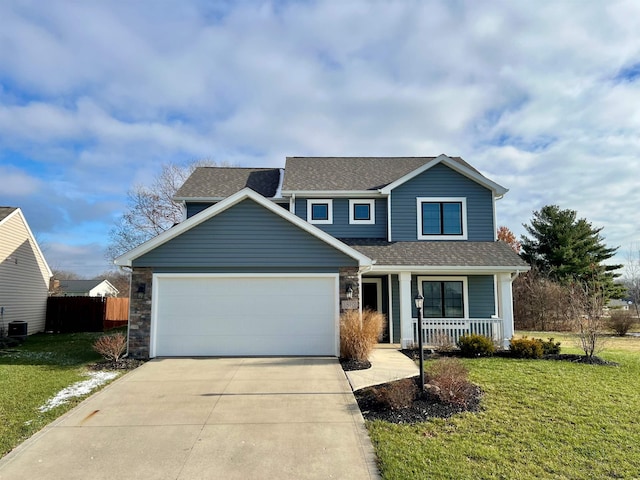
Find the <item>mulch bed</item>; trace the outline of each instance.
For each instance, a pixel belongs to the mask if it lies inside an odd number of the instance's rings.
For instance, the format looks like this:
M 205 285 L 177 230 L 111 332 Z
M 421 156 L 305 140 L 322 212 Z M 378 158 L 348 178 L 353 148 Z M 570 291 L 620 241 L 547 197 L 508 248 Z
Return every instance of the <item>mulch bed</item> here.
M 88 365 L 88 369 L 95 371 L 106 370 L 132 370 L 142 365 L 145 361 L 129 358 L 121 358 L 117 362 L 107 361 L 103 361 Z
M 620 366 L 615 362 L 605 360 L 597 356 L 589 357 L 577 354 L 549 354 L 544 356 L 539 360 L 546 360 L 565 361 L 577 363 L 606 366 Z M 424 358 L 427 360 L 436 359 L 444 356 L 451 357 L 464 358 L 458 350 L 443 351 L 437 352 L 431 349 L 425 349 Z M 413 360 L 419 360 L 419 351 L 416 349 L 402 349 L 401 352 Z M 509 350 L 500 350 L 495 352 L 493 356 L 504 358 L 515 358 Z
M 438 398 L 428 393 L 419 393 L 416 399 L 407 408 L 392 409 L 378 400 L 376 392 L 380 389 L 387 387 L 397 382 L 388 382 L 390 383 L 370 387 L 354 392 L 357 401 L 363 416 L 366 420 L 381 420 L 398 424 L 409 424 L 423 422 L 431 418 L 448 418 L 456 414 L 464 412 L 476 412 L 480 410 L 480 402 L 482 395 L 482 390 L 477 386 L 473 385 L 474 391 L 466 404 L 442 403 Z M 412 377 L 416 384 L 419 385 L 419 377 Z
M 362 370 L 371 368 L 371 363 L 368 361 L 359 361 L 351 359 L 340 358 L 339 360 L 344 371 L 349 371 Z

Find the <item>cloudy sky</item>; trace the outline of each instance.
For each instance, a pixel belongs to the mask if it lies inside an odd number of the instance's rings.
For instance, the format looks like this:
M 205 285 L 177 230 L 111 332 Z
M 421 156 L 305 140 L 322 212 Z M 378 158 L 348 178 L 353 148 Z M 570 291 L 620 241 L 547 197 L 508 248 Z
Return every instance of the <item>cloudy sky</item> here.
M 149 184 L 164 163 L 207 159 L 240 165 L 283 167 L 286 155 L 461 156 L 487 176 L 511 190 L 498 204 L 498 222 L 521 234 L 533 211 L 549 203 L 572 209 L 603 230 L 608 246 L 621 246 L 619 261 L 631 244 L 640 241 L 640 3 L 636 1 L 354 1 L 174 1 L 96 2 L 7 0 L 0 3 L 0 205 L 21 206 L 52 268 L 74 271 L 88 277 L 110 267 L 103 255 L 111 226 L 126 206 L 126 192 L 137 184 Z

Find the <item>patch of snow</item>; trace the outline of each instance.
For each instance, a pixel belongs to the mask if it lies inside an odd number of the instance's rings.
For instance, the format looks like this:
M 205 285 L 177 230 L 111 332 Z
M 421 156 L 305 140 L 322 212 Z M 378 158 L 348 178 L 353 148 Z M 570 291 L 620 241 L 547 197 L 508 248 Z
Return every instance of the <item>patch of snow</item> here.
M 284 169 L 279 169 L 280 173 L 279 178 L 279 183 L 277 189 L 273 198 L 278 199 L 282 198 L 282 191 L 284 176 Z
M 99 386 L 116 377 L 118 374 L 117 372 L 101 371 L 91 372 L 88 374 L 91 378 L 83 381 L 77 382 L 63 389 L 50 399 L 48 400 L 46 404 L 39 407 L 39 411 L 43 413 L 67 402 L 70 398 L 86 395 Z

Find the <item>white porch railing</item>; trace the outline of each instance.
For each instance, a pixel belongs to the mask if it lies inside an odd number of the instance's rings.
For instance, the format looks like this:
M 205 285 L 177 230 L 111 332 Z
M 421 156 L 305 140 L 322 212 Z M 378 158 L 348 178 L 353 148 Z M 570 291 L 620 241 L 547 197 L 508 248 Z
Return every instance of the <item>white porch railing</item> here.
M 466 334 L 478 334 L 491 338 L 497 344 L 501 345 L 503 340 L 503 320 L 498 318 L 468 319 L 440 319 L 429 318 L 422 321 L 424 345 L 433 346 L 455 345 L 459 338 Z M 417 330 L 417 319 L 413 319 L 414 340 L 416 344 L 418 343 Z

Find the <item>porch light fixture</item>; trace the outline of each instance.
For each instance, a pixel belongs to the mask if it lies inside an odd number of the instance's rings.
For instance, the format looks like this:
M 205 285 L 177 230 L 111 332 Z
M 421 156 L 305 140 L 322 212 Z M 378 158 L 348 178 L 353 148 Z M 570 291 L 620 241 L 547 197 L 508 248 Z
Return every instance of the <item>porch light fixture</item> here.
M 422 311 L 423 307 L 424 297 L 418 292 L 414 299 L 415 304 L 417 311 L 418 344 L 420 361 L 419 363 L 420 381 L 420 388 L 423 393 L 425 390 L 424 359 L 423 337 L 422 318 Z
M 138 284 L 137 290 L 136 294 L 138 299 L 142 299 L 145 297 L 146 289 L 146 284 L 144 283 L 140 283 L 142 284 Z
M 348 284 L 346 290 L 346 295 L 347 299 L 352 299 L 354 290 L 353 289 L 352 284 Z

